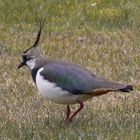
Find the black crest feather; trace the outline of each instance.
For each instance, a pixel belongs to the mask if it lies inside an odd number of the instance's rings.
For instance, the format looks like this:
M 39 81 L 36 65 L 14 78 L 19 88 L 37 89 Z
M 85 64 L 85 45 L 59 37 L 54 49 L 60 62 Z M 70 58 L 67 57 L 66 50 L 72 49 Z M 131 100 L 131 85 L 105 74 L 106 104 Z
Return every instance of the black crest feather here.
M 37 24 L 38 27 L 39 25 L 39 29 L 35 42 L 32 47 L 29 48 L 22 53 L 25 53 L 29 50 L 34 47 L 37 47 L 40 39 L 41 33 L 45 23 L 46 19 L 46 16 L 45 18 L 44 16 L 43 21 L 40 17 L 39 21 L 36 17 L 35 20 Z
M 36 40 L 33 46 L 31 47 L 36 47 L 37 46 L 40 39 L 41 33 L 44 26 L 44 25 L 46 18 L 46 16 L 43 20 L 39 19 L 39 21 L 36 19 L 35 19 L 38 26 L 39 24 L 39 29 Z

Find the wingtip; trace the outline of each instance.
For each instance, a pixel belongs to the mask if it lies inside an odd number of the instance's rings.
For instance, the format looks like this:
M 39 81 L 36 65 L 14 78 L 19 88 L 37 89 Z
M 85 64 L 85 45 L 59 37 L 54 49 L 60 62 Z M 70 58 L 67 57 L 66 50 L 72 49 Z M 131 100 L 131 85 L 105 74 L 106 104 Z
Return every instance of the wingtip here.
M 127 85 L 127 87 L 129 90 L 133 90 L 133 86 L 131 85 Z
M 123 88 L 119 89 L 120 91 L 125 92 L 131 92 L 129 91 L 133 90 L 133 86 L 128 84 L 129 85 L 127 85 Z

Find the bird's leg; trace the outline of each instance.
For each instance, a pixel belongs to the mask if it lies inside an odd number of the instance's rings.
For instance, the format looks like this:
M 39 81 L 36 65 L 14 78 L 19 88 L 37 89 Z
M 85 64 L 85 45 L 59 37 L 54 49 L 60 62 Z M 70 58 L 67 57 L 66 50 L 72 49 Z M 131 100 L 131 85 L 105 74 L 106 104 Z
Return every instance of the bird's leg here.
M 65 121 L 67 121 L 69 118 L 71 110 L 70 111 L 70 106 L 68 104 L 67 107 L 66 117 Z
M 84 106 L 83 102 L 79 102 L 81 101 L 77 102 L 80 104 L 79 108 L 67 119 L 67 123 L 68 121 L 70 123 L 75 116 L 81 111 Z

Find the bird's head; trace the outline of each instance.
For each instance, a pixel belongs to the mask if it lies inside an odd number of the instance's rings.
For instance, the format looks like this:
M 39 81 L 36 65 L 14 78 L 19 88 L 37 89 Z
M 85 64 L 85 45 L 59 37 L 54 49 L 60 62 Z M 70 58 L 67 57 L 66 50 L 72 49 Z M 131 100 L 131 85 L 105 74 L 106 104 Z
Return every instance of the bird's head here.
M 45 17 L 44 20 L 41 22 L 40 20 L 39 25 L 39 29 L 36 40 L 33 46 L 29 48 L 22 53 L 22 62 L 19 64 L 18 69 L 24 66 L 25 65 L 29 67 L 31 69 L 33 69 L 34 65 L 35 67 L 35 62 L 37 58 L 41 57 L 43 54 L 42 50 L 38 47 L 39 39 L 40 41 L 41 32 L 45 22 Z

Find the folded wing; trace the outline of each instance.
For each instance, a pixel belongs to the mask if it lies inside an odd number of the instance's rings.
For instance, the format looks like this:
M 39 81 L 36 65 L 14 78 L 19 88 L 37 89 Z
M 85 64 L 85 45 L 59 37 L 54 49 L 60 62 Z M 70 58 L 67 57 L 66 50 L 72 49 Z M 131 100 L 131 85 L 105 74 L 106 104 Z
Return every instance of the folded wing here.
M 40 72 L 40 73 L 44 78 L 50 82 L 54 83 L 59 87 L 60 87 L 64 90 L 66 90 L 74 94 L 80 94 L 91 93 L 95 90 L 100 89 L 111 89 L 115 91 L 118 90 L 126 92 L 128 92 L 133 89 L 131 85 L 128 85 L 119 83 L 112 81 L 106 79 L 95 75 L 85 69 L 84 69 L 78 65 L 73 64 L 68 62 L 60 61 L 51 61 L 45 65 L 43 71 Z

